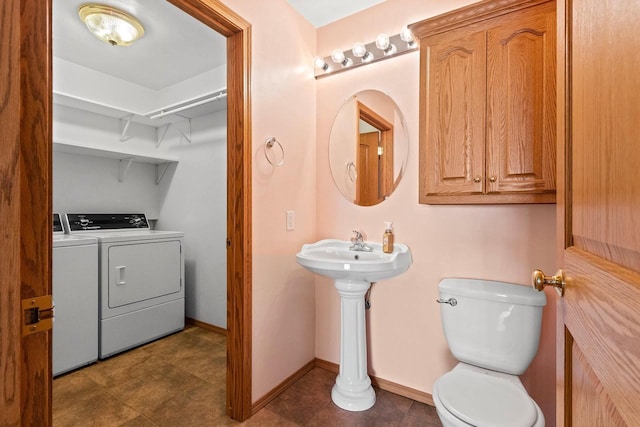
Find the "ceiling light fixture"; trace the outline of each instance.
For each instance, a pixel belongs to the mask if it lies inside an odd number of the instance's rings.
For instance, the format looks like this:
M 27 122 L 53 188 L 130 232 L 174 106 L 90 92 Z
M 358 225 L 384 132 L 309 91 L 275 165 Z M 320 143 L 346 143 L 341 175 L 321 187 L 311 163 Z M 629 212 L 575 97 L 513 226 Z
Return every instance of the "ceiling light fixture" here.
M 324 57 L 316 57 L 314 61 L 315 77 L 316 79 L 383 60 L 389 59 L 396 56 L 416 50 L 418 45 L 411 32 L 405 25 L 399 34 L 390 37 L 383 33 L 377 36 L 375 41 L 366 44 L 361 42 L 355 43 L 352 48 L 344 51 L 337 49 L 333 50 L 330 56 Z M 330 62 L 340 64 L 340 67 L 330 66 Z
M 144 34 L 144 29 L 141 23 L 134 16 L 115 8 L 104 5 L 87 3 L 82 5 L 78 10 L 79 17 L 84 22 L 91 33 L 99 39 L 113 46 L 128 46 Z

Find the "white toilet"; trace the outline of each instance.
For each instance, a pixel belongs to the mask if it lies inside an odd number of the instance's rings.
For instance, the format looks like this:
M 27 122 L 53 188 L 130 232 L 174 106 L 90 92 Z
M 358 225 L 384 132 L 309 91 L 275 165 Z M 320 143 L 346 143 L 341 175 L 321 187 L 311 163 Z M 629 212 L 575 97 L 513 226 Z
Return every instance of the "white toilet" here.
M 450 371 L 439 378 L 434 385 L 433 398 L 438 415 L 444 426 L 511 427 L 542 427 L 546 424 L 542 411 L 527 393 L 518 376 L 527 369 L 537 352 L 541 326 L 542 309 L 546 302 L 545 294 L 528 287 L 506 283 L 473 279 L 445 278 L 439 284 L 439 299 L 444 333 L 453 356 L 460 362 Z

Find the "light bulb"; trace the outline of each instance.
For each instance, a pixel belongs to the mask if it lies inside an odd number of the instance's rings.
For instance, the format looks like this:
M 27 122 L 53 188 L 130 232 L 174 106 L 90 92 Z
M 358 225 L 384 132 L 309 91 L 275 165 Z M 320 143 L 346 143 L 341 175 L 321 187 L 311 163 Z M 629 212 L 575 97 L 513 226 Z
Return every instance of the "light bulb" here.
M 384 33 L 380 33 L 376 38 L 375 43 L 377 48 L 384 51 L 390 46 L 389 36 Z
M 411 31 L 411 29 L 410 31 L 407 25 L 403 26 L 400 33 L 400 37 L 402 41 L 406 42 L 408 47 L 411 48 L 416 47 L 416 45 L 415 40 Z
M 321 57 L 316 57 L 314 60 L 314 66 L 325 71 L 329 68 L 329 64 Z
M 332 51 L 331 56 L 332 61 L 339 64 L 342 64 L 345 59 L 345 55 L 340 49 L 336 49 Z
M 382 50 L 385 56 L 391 55 L 395 54 L 397 50 L 395 45 L 391 44 L 390 41 L 389 36 L 381 32 L 376 38 L 375 44 L 378 49 Z
M 358 43 L 355 43 L 352 49 L 352 51 L 353 55 L 359 58 L 362 58 L 367 52 L 365 45 L 361 42 L 356 42 Z
M 360 58 L 362 62 L 369 62 L 373 59 L 373 55 L 371 52 L 367 51 L 365 44 L 361 42 L 356 42 L 352 48 L 352 52 L 355 57 Z
M 350 58 L 346 58 L 344 52 L 339 49 L 336 49 L 332 51 L 331 58 L 333 62 L 340 64 L 341 64 L 342 68 L 351 66 L 354 62 Z

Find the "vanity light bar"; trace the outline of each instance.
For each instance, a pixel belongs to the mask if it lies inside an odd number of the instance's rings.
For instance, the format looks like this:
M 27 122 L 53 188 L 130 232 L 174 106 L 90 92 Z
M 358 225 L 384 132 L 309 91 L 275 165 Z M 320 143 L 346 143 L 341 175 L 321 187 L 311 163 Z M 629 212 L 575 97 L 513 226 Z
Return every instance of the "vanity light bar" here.
M 375 41 L 365 44 L 359 42 L 354 44 L 353 49 L 342 51 L 338 49 L 334 50 L 331 55 L 324 57 L 316 57 L 314 61 L 315 77 L 317 79 L 348 70 L 394 57 L 417 50 L 418 45 L 408 29 L 404 27 L 401 33 L 389 37 L 384 34 L 380 34 Z

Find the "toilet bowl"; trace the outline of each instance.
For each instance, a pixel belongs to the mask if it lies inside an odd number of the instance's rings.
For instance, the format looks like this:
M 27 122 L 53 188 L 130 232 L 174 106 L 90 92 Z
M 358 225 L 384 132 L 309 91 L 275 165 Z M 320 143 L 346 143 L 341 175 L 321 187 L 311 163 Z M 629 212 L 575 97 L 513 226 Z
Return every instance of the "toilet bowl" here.
M 530 398 L 518 377 L 472 366 L 461 362 L 454 369 L 438 379 L 434 385 L 433 398 L 437 413 L 444 427 L 545 427 L 545 422 L 544 416 L 539 406 Z
M 541 325 L 542 309 L 546 302 L 545 294 L 528 287 L 507 283 L 474 279 L 447 278 L 439 283 L 439 299 L 444 333 L 453 356 L 460 362 L 450 371 L 438 378 L 433 389 L 433 399 L 439 417 L 444 426 L 509 427 L 545 427 L 545 418 L 540 408 L 527 393 L 518 376 L 526 370 L 537 353 Z

